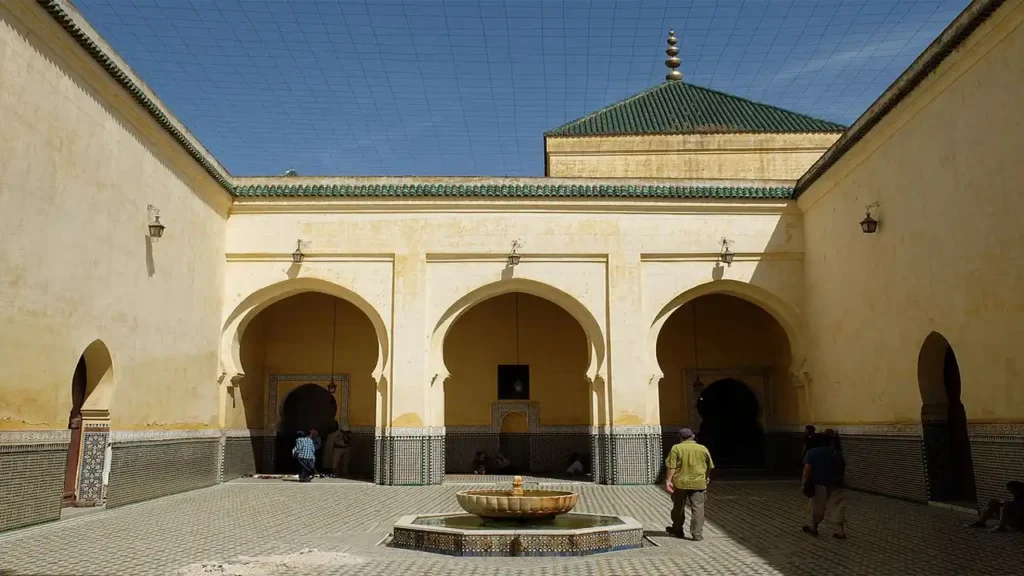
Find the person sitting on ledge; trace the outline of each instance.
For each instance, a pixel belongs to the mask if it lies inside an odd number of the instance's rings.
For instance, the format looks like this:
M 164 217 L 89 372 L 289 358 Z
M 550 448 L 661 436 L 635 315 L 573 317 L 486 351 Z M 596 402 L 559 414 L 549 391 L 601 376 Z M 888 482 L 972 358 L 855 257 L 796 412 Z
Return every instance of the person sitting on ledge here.
M 502 453 L 500 451 L 495 459 L 494 467 L 497 474 L 507 474 L 512 473 L 512 468 L 510 460 Z
M 570 464 L 566 471 L 570 476 L 574 477 L 580 475 L 584 473 L 584 469 L 579 453 L 573 453 L 570 459 Z
M 998 516 L 999 522 L 991 531 L 996 532 L 1005 532 L 1008 527 L 1018 531 L 1024 531 L 1024 482 L 1018 481 L 1009 481 L 1006 486 L 1013 499 L 1002 503 L 996 499 L 991 500 L 980 516 L 979 520 L 967 525 L 971 527 L 985 528 L 988 520 Z
M 474 474 L 483 475 L 487 475 L 487 453 L 484 451 L 478 451 L 474 459 Z

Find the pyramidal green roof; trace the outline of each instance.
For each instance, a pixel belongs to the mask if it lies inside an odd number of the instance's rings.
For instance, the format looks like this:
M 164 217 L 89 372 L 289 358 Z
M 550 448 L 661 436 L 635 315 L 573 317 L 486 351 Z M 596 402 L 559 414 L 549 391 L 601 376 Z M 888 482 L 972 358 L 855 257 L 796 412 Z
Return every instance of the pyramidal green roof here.
M 678 81 L 668 81 L 547 132 L 545 136 L 588 136 L 674 134 L 747 133 L 832 133 L 845 131 L 844 126 L 706 88 Z

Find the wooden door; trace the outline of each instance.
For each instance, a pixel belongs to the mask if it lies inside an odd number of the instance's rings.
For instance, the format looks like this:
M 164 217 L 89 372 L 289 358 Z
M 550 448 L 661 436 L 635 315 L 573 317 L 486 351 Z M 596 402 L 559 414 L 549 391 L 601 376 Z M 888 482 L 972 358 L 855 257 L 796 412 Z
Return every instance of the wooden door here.
M 63 495 L 62 502 L 63 506 L 70 506 L 75 503 L 78 477 L 78 473 L 82 444 L 82 423 L 81 410 L 84 402 L 87 382 L 86 367 L 83 355 L 79 361 L 73 377 L 72 388 L 72 399 L 73 403 L 69 418 L 68 426 L 71 431 L 71 437 L 68 449 Z

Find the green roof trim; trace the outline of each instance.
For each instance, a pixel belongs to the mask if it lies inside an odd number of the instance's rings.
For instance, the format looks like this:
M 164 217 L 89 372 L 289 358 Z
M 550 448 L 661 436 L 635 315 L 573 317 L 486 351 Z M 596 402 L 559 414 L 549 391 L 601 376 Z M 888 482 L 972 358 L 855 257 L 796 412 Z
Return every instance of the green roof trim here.
M 731 186 L 639 185 L 611 184 L 607 185 L 575 184 L 412 184 L 259 184 L 237 185 L 234 189 L 235 196 L 254 198 L 289 197 L 384 198 L 564 198 L 609 199 L 623 198 L 646 199 L 788 199 L 792 197 L 794 187 Z
M 50 15 L 109 75 L 129 93 L 132 97 L 193 159 L 197 161 L 210 176 L 228 192 L 232 192 L 232 186 L 225 174 L 207 159 L 203 153 L 173 124 L 168 116 L 131 78 L 74 20 L 72 16 L 56 0 L 36 0 Z
M 762 133 L 837 133 L 846 130 L 843 125 L 815 118 L 710 89 L 678 81 L 668 81 L 547 132 L 545 136 L 583 137 L 588 136 L 682 134 Z

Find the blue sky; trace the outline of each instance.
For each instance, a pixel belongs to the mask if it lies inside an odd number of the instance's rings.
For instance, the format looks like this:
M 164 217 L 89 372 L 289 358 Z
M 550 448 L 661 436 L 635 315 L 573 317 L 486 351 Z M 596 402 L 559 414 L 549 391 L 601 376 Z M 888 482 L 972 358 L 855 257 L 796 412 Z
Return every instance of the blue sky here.
M 543 132 L 663 81 L 667 30 L 673 26 L 680 40 L 683 80 L 845 124 L 853 122 L 967 4 L 965 0 L 292 0 L 74 0 L 75 5 L 209 150 L 235 175 L 276 175 L 292 168 L 302 175 L 543 175 Z

